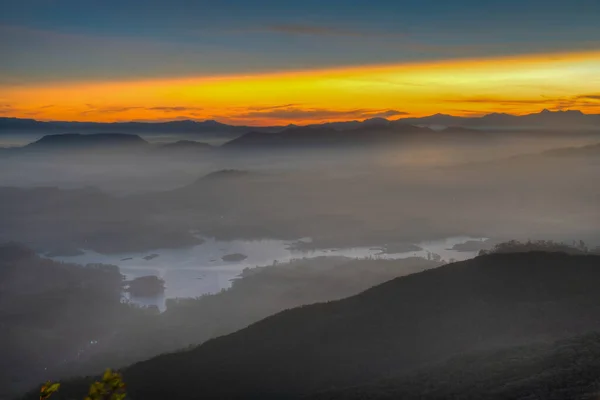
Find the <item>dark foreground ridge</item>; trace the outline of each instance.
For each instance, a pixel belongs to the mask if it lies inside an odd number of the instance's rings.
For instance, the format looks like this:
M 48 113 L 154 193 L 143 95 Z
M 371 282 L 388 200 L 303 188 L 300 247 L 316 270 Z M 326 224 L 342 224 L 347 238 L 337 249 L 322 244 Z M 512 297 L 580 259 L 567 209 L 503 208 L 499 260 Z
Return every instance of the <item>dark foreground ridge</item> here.
M 357 398 L 446 398 L 499 398 L 505 395 L 514 398 L 581 398 L 594 393 L 600 379 L 597 356 L 600 348 L 599 336 L 577 337 L 600 330 L 600 292 L 596 289 L 600 276 L 600 256 L 557 253 L 531 252 L 515 254 L 493 254 L 392 280 L 355 296 L 343 300 L 302 307 L 282 312 L 235 333 L 212 340 L 192 350 L 160 356 L 134 365 L 122 371 L 131 399 L 154 399 L 311 398 L 352 398 L 353 394 L 362 393 Z M 90 381 L 85 379 L 63 384 L 59 398 L 82 398 Z M 547 343 L 570 338 L 554 346 Z M 474 384 L 461 386 L 460 381 Z
M 597 399 L 599 394 L 598 379 L 600 372 L 600 334 L 593 333 L 551 343 L 545 342 L 496 351 L 457 357 L 443 363 L 425 368 L 413 373 L 396 376 L 392 375 L 361 386 L 334 389 L 304 397 L 313 400 L 349 400 L 366 399 L 393 400 L 427 399 L 434 400 L 457 399 Z

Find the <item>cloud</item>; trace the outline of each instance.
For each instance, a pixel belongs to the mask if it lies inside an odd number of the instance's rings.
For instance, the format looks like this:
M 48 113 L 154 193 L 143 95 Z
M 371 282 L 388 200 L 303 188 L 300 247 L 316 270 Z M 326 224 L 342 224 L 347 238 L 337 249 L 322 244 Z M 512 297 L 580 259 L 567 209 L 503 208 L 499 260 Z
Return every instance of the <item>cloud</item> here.
M 443 100 L 447 103 L 468 103 L 489 104 L 497 106 L 511 106 L 538 105 L 553 108 L 561 109 L 568 108 L 574 108 L 588 106 L 599 106 L 598 102 L 600 101 L 600 95 L 596 94 L 585 94 L 566 97 L 551 97 L 541 96 L 540 98 L 518 99 L 513 99 L 489 97 L 468 97 Z
M 467 97 L 463 98 L 449 99 L 443 101 L 449 103 L 489 103 L 505 105 L 514 105 L 543 104 L 554 104 L 558 101 L 566 100 L 564 99 L 550 99 L 546 98 L 532 99 L 511 99 L 488 97 Z
M 362 109 L 340 110 L 335 110 L 320 108 L 309 108 L 305 109 L 296 107 L 278 107 L 261 111 L 251 111 L 234 115 L 227 116 L 226 118 L 233 119 L 256 120 L 305 121 L 319 121 L 349 119 L 365 119 L 379 117 L 387 118 L 395 116 L 406 115 L 407 113 L 395 110 L 387 109 Z
M 146 110 L 155 111 L 171 112 L 192 111 L 200 111 L 204 109 L 200 107 L 177 106 L 176 106 L 157 106 L 153 107 L 145 108 Z
M 204 109 L 200 107 L 176 106 L 155 106 L 151 107 L 139 106 L 97 106 L 90 104 L 86 104 L 87 110 L 80 112 L 83 114 L 92 114 L 96 113 L 101 114 L 110 114 L 128 112 L 133 110 L 152 111 L 158 111 L 168 113 L 177 112 L 175 113 L 185 112 L 189 112 L 193 113 Z
M 577 96 L 577 99 L 587 100 L 600 101 L 600 94 L 588 94 L 586 95 L 581 95 Z
M 463 117 L 481 117 L 487 114 L 490 114 L 495 112 L 498 110 L 492 110 L 476 111 L 468 109 L 453 109 L 448 111 L 450 115 L 459 115 Z
M 35 117 L 41 114 L 40 109 L 48 108 L 48 106 L 43 106 L 39 108 L 35 109 L 31 109 L 16 107 L 14 105 L 6 103 L 7 104 L 0 104 L 0 116 L 7 117 L 14 117 L 18 115 L 20 117 Z
M 259 106 L 247 107 L 246 110 L 257 111 L 262 111 L 278 109 L 285 108 L 295 107 L 299 105 L 300 104 L 284 104 L 284 105 L 264 106 Z
M 529 110 L 536 109 L 548 109 L 553 111 L 560 110 L 587 110 L 587 113 L 593 112 L 597 109 L 600 110 L 600 94 L 582 94 L 572 96 L 556 97 L 540 96 L 539 98 L 517 99 L 490 97 L 467 97 L 443 100 L 445 103 L 466 104 L 487 104 L 489 112 L 513 112 L 520 113 L 524 106 Z
M 88 110 L 81 111 L 81 115 L 94 114 L 110 114 L 126 112 L 133 110 L 139 109 L 144 107 L 128 106 L 93 106 L 87 103 Z
M 197 118 L 197 116 L 187 115 L 180 115 L 176 116 L 172 116 L 161 118 L 140 118 L 128 120 L 130 122 L 136 122 L 153 123 L 170 122 L 174 121 L 195 120 L 202 120 L 205 118 Z

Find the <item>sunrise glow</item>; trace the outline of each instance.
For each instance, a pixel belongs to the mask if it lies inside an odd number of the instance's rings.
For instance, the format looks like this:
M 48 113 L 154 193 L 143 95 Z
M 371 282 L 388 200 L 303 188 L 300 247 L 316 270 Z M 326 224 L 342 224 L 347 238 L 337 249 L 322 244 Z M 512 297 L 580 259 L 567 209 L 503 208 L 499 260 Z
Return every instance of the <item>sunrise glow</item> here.
M 71 82 L 51 84 L 0 85 L 1 116 L 50 120 L 103 121 L 142 121 L 188 119 L 202 120 L 215 119 L 225 123 L 259 125 L 296 123 L 301 124 L 382 116 L 394 119 L 406 116 L 421 116 L 440 112 L 456 115 L 474 115 L 496 112 L 523 114 L 540 110 L 577 109 L 589 113 L 600 113 L 600 51 L 511 57 L 378 65 L 278 73 L 168 78 L 145 80 Z

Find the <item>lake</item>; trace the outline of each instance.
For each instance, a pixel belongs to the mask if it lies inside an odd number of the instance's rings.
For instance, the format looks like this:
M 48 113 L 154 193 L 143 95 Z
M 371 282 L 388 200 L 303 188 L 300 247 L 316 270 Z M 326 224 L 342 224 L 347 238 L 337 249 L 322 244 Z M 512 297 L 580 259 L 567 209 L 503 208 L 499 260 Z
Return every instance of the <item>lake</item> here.
M 163 295 L 150 298 L 129 298 L 131 302 L 142 305 L 155 305 L 164 311 L 166 298 L 177 298 L 196 297 L 206 294 L 213 294 L 230 287 L 234 279 L 246 268 L 284 263 L 295 259 L 331 256 L 354 258 L 363 258 L 370 257 L 392 259 L 412 257 L 427 257 L 429 253 L 437 254 L 444 260 L 448 261 L 452 259 L 459 261 L 474 257 L 477 252 L 461 252 L 450 249 L 455 245 L 474 240 L 485 240 L 485 238 L 477 238 L 458 236 L 446 239 L 414 243 L 423 250 L 395 253 L 383 253 L 379 247 L 360 247 L 333 249 L 305 250 L 293 249 L 297 241 L 269 240 L 244 240 L 220 241 L 210 238 L 203 238 L 206 242 L 192 247 L 180 249 L 160 249 L 144 253 L 102 254 L 91 251 L 76 256 L 52 257 L 56 260 L 81 264 L 100 263 L 117 265 L 127 279 L 150 275 L 158 276 L 164 280 L 166 288 Z M 237 261 L 225 261 L 227 255 L 245 256 L 245 259 Z M 300 241 L 310 241 L 310 239 L 300 239 Z

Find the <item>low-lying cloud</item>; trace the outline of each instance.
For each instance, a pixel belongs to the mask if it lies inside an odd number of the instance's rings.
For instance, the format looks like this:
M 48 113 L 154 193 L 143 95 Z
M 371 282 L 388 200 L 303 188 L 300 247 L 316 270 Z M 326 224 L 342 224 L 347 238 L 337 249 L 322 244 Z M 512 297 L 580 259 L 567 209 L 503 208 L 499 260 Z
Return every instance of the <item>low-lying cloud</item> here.
M 508 107 L 512 106 L 517 107 L 525 105 L 538 105 L 541 107 L 554 110 L 565 109 L 574 109 L 583 108 L 591 106 L 600 106 L 600 94 L 583 94 L 569 97 L 553 97 L 555 98 L 546 97 L 523 99 L 498 98 L 492 97 L 466 97 L 443 100 L 447 103 L 460 103 L 489 104 L 495 107 L 501 106 Z
M 586 94 L 588 95 L 583 95 L 577 96 L 577 99 L 590 100 L 596 101 L 600 101 L 600 94 Z

